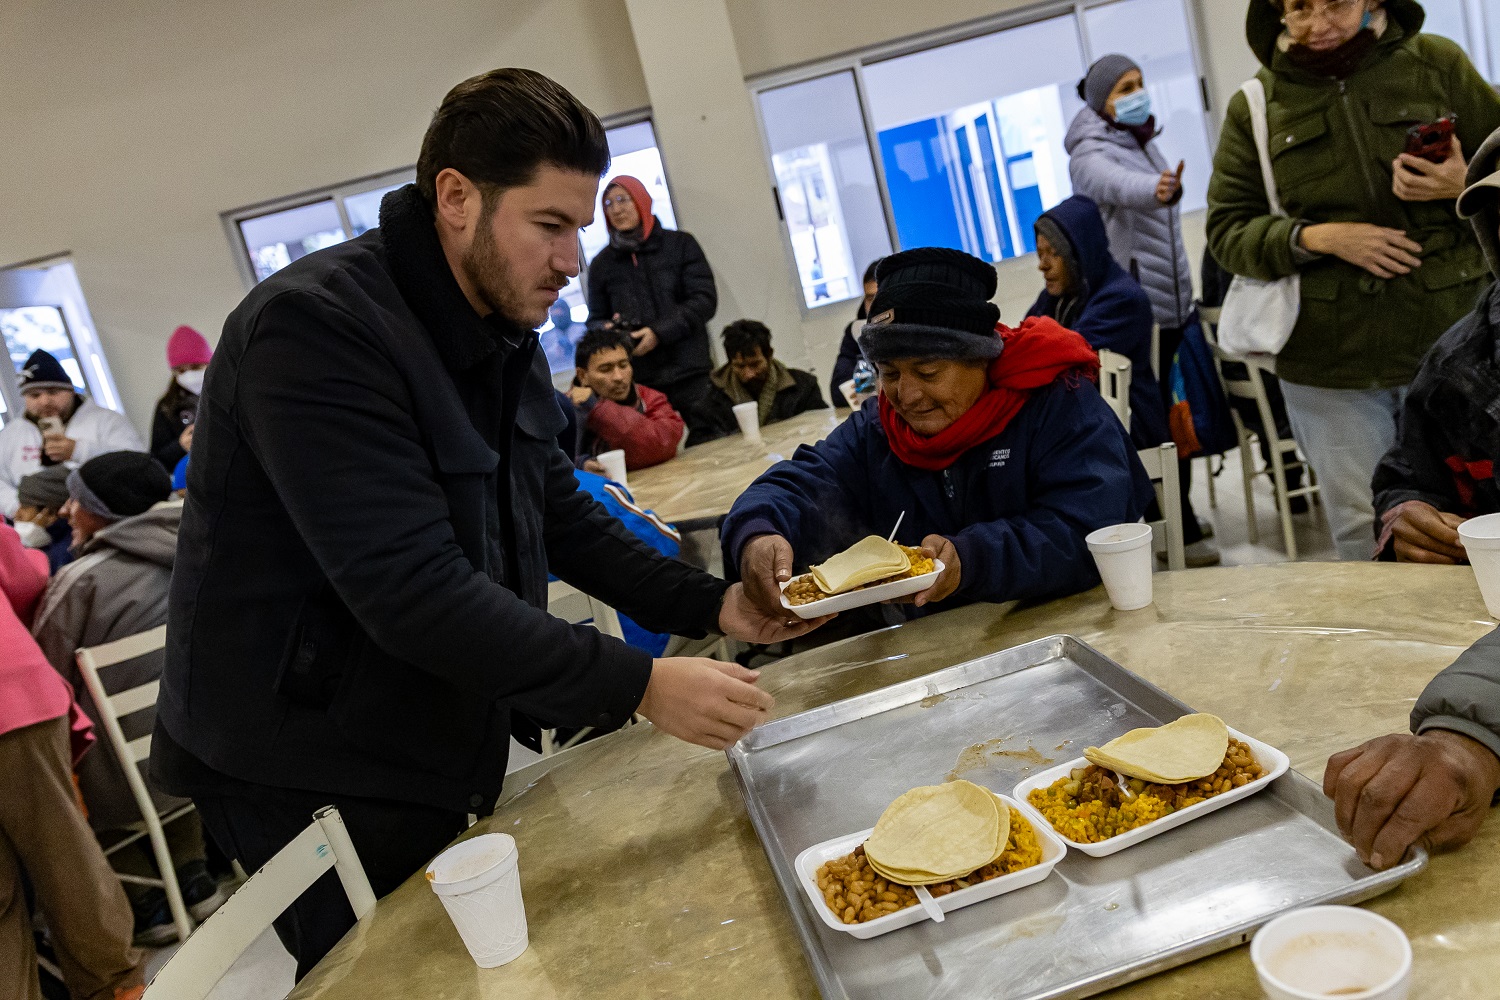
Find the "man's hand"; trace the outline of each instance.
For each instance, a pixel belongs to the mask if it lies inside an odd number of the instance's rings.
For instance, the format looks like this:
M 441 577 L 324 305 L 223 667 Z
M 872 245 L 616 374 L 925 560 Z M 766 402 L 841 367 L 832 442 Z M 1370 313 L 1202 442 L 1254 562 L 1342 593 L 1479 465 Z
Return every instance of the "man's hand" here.
M 1181 186 L 1181 178 L 1185 165 L 1185 161 L 1180 161 L 1175 171 L 1169 170 L 1163 171 L 1156 187 L 1155 198 L 1163 205 L 1170 204 L 1176 196 Z
M 573 404 L 576 406 L 585 405 L 593 395 L 592 390 L 586 386 L 576 385 L 571 385 L 568 390 L 568 395 Z
M 1307 226 L 1301 230 L 1300 239 L 1304 248 L 1314 253 L 1332 254 L 1381 278 L 1387 278 L 1407 274 L 1421 266 L 1421 245 L 1408 238 L 1403 231 L 1364 223 L 1326 223 Z
M 1455 528 L 1467 519 L 1459 515 L 1440 511 L 1423 501 L 1408 501 L 1400 505 L 1391 527 L 1394 551 L 1397 562 L 1428 563 L 1454 565 L 1466 559 L 1466 552 Z
M 194 424 L 190 424 L 179 434 L 179 445 L 185 451 L 190 451 L 193 438 Z
M 659 339 L 654 330 L 648 327 L 644 327 L 631 333 L 631 337 L 635 340 L 634 356 L 641 356 L 649 353 L 659 346 Z
M 913 595 L 897 598 L 887 603 L 911 603 L 918 607 L 946 599 L 957 589 L 961 581 L 961 568 L 959 556 L 953 543 L 945 536 L 930 534 L 923 539 L 921 550 L 927 557 L 942 560 L 944 569 L 930 587 Z
M 789 615 L 781 605 L 781 584 L 792 577 L 793 551 L 790 543 L 783 536 L 767 534 L 753 537 L 744 546 L 740 555 L 740 575 L 743 581 L 743 590 L 750 603 L 766 615 L 784 619 Z
M 583 470 L 589 472 L 599 475 L 608 475 L 607 471 L 602 464 L 593 458 L 589 458 L 584 461 Z
M 60 463 L 68 461 L 72 457 L 77 441 L 60 435 L 44 437 L 43 442 L 44 451 L 48 458 L 54 462 Z
M 730 746 L 767 719 L 774 703 L 772 696 L 754 686 L 759 673 L 733 664 L 702 658 L 679 657 L 654 659 L 651 678 L 637 711 L 663 731 L 684 741 L 717 750 Z
M 1409 847 L 1417 842 L 1434 851 L 1459 847 L 1473 838 L 1487 813 L 1500 781 L 1500 759 L 1480 742 L 1454 732 L 1435 729 L 1418 736 L 1402 734 L 1384 736 L 1330 757 L 1324 777 L 1324 794 L 1333 799 L 1339 828 L 1368 866 L 1382 870 L 1400 862 Z
M 761 645 L 793 639 L 810 632 L 836 617 L 832 615 L 804 620 L 780 606 L 779 595 L 774 612 L 769 611 L 750 599 L 744 584 L 736 583 L 727 592 L 719 617 L 719 628 L 724 634 L 748 643 Z
M 1468 164 L 1464 157 L 1459 139 L 1455 136 L 1451 138 L 1450 156 L 1440 164 L 1403 152 L 1392 164 L 1393 178 L 1392 191 L 1400 200 L 1412 202 L 1444 200 L 1455 201 L 1464 190 Z

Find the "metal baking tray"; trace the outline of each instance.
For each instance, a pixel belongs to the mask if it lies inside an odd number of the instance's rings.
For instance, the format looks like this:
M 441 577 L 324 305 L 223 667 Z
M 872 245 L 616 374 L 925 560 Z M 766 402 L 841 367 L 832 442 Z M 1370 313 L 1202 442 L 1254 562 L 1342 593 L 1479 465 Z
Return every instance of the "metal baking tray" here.
M 944 923 L 924 922 L 866 942 L 823 927 L 799 886 L 793 861 L 805 847 L 873 825 L 889 802 L 910 788 L 960 776 L 1007 795 L 1027 777 L 1136 727 L 1161 725 L 1193 710 L 1072 636 L 1054 636 L 991 654 L 912 680 L 766 724 L 726 751 L 755 828 L 772 865 L 824 999 L 839 1000 L 988 997 L 1018 1000 L 1087 997 L 1248 941 L 1255 929 L 1286 910 L 1324 903 L 1361 901 L 1383 893 L 1426 866 L 1427 856 L 1420 850 L 1386 873 L 1367 869 L 1338 834 L 1332 809 L 1318 787 L 1292 770 L 1259 794 L 1106 859 L 1070 853 L 1044 882 L 952 913 Z

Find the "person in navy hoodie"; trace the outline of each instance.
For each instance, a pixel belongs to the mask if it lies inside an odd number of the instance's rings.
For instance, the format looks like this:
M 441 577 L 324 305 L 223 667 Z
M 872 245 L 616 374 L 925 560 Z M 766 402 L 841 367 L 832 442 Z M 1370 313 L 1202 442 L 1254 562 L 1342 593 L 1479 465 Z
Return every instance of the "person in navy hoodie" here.
M 886 257 L 878 269 L 878 290 L 859 341 L 865 357 L 878 368 L 880 392 L 825 439 L 763 473 L 738 499 L 721 529 L 726 570 L 744 580 L 747 595 L 764 609 L 779 606 L 779 584 L 802 567 L 824 560 L 868 534 L 889 535 L 904 511 L 896 541 L 923 548 L 946 566 L 932 586 L 911 598 L 913 616 L 932 604 L 1058 597 L 1091 588 L 1100 580 L 1084 537 L 1099 527 L 1139 520 L 1154 492 L 1124 429 L 1095 388 L 1097 356 L 1082 337 L 1045 318 L 1029 318 L 1016 330 L 999 325 L 994 267 L 968 254 L 944 248 L 921 248 Z
M 1035 224 L 1039 268 L 1046 285 L 1027 315 L 1050 318 L 1082 336 L 1096 350 L 1109 350 L 1129 358 L 1132 368 L 1129 398 L 1131 439 L 1137 449 L 1154 448 L 1172 439 L 1167 416 L 1151 357 L 1153 314 L 1147 291 L 1113 259 L 1103 218 L 1094 200 L 1075 194 L 1042 215 Z M 1179 461 L 1184 538 L 1188 566 L 1217 565 L 1221 556 L 1205 537 L 1189 500 L 1190 459 Z M 1154 508 L 1147 516 L 1159 517 Z

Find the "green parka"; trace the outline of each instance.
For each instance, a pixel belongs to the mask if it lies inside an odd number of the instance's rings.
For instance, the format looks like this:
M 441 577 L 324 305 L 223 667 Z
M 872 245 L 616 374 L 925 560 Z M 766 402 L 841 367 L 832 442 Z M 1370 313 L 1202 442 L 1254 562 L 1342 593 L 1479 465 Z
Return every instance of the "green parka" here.
M 1208 241 L 1214 257 L 1230 272 L 1270 280 L 1301 271 L 1301 312 L 1293 334 L 1276 361 L 1277 374 L 1296 385 L 1356 390 L 1409 384 L 1425 351 L 1442 333 L 1470 311 L 1490 277 L 1470 226 L 1458 220 L 1452 201 L 1404 202 L 1392 193 L 1392 161 L 1403 151 L 1408 128 L 1456 113 L 1457 134 L 1468 157 L 1500 123 L 1500 99 L 1453 41 L 1419 32 L 1426 15 L 1415 0 L 1387 0 L 1385 29 L 1365 63 L 1344 81 L 1317 77 L 1295 67 L 1282 49 L 1280 13 L 1266 0 L 1250 0 L 1246 37 L 1264 67 L 1257 73 L 1267 92 L 1269 145 L 1273 172 L 1287 218 L 1270 215 L 1244 94 L 1236 92 L 1228 107 L 1209 188 Z M 1331 255 L 1299 263 L 1291 244 L 1294 227 L 1329 222 L 1365 222 L 1402 230 L 1423 247 L 1421 267 L 1406 275 L 1384 280 Z

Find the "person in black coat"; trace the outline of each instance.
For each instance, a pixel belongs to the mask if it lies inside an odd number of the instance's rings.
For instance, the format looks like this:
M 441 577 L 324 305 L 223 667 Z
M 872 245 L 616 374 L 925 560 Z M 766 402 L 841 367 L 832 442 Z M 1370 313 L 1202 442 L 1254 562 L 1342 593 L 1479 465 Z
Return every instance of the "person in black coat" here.
M 150 446 L 151 453 L 170 475 L 187 453 L 191 444 L 198 403 L 206 368 L 211 359 L 212 349 L 203 335 L 191 327 L 183 325 L 176 328 L 168 341 L 167 358 L 173 380 L 158 403 L 154 414 Z
M 461 83 L 445 97 L 424 137 L 415 183 L 383 198 L 378 229 L 304 257 L 257 286 L 228 318 L 201 399 L 170 599 L 168 638 L 150 766 L 160 789 L 191 797 L 216 842 L 253 871 L 304 829 L 319 806 L 337 805 L 377 896 L 392 891 L 466 827 L 466 814 L 489 814 L 501 792 L 511 734 L 535 744 L 539 726 L 618 727 L 637 711 L 670 735 L 722 750 L 764 718 L 772 703 L 749 670 L 704 659 L 656 659 L 586 625 L 570 625 L 546 613 L 548 571 L 655 631 L 698 636 L 714 629 L 753 642 L 779 641 L 807 630 L 753 610 L 741 589 L 643 547 L 579 486 L 556 438 L 565 424 L 535 332 L 578 264 L 577 232 L 587 220 L 609 150 L 599 120 L 559 85 L 533 71 L 502 68 Z M 276 922 L 303 975 L 354 923 L 338 881 L 324 877 Z
M 851 321 L 845 328 L 837 357 L 833 366 L 830 384 L 830 398 L 835 408 L 848 409 L 847 402 L 840 387 L 852 378 L 861 355 L 855 332 L 857 327 L 861 327 L 868 314 L 869 307 L 877 291 L 876 270 L 882 258 L 877 258 L 868 265 L 863 277 L 863 299 L 855 320 Z
M 759 425 L 765 426 L 810 410 L 826 408 L 814 376 L 808 372 L 790 368 L 774 358 L 770 329 L 756 320 L 741 319 L 727 325 L 721 334 L 728 363 L 711 374 L 713 389 L 706 402 L 706 411 L 713 426 L 714 436 L 725 436 L 740 431 L 732 407 L 749 402 L 758 402 Z M 699 443 L 690 436 L 689 445 Z
M 697 241 L 690 233 L 665 229 L 651 212 L 652 200 L 641 181 L 623 174 L 608 181 L 602 201 L 610 242 L 588 265 L 588 299 L 591 321 L 627 332 L 635 342 L 632 360 L 636 382 L 665 393 L 674 409 L 682 415 L 691 432 L 707 431 L 702 404 L 710 388 L 708 377 L 712 367 L 706 323 L 718 308 L 714 275 Z

